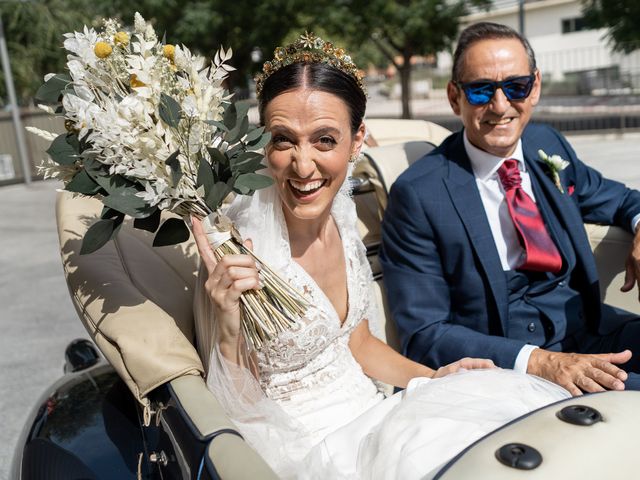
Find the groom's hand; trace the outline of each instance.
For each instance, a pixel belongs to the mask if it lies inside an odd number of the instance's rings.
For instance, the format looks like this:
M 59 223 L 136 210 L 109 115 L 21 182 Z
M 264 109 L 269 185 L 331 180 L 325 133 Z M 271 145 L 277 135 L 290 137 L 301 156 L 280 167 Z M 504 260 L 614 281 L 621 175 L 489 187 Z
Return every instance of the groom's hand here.
M 627 258 L 625 265 L 625 280 L 623 286 L 619 289 L 623 292 L 627 292 L 633 289 L 634 285 L 638 283 L 638 297 L 640 301 L 640 228 L 638 228 L 634 237 L 633 243 Z
M 628 350 L 616 353 L 598 354 L 585 354 L 554 352 L 539 348 L 532 351 L 528 365 L 527 373 L 539 376 L 555 383 L 565 388 L 574 396 L 580 395 L 584 392 L 596 392 L 608 390 L 624 390 L 624 382 L 627 378 L 627 373 L 615 365 L 625 363 L 630 360 L 632 353 Z

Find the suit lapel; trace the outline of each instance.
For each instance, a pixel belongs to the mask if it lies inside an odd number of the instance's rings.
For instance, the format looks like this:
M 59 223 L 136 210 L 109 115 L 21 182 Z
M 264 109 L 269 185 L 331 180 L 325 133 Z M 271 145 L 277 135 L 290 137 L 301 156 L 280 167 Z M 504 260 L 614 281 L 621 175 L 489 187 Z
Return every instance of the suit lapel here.
M 523 153 L 531 174 L 535 176 L 540 187 L 551 208 L 565 229 L 570 239 L 573 244 L 576 255 L 580 258 L 581 263 L 588 269 L 592 262 L 585 261 L 584 254 L 591 254 L 591 249 L 584 231 L 584 224 L 572 201 L 566 193 L 561 193 L 557 187 L 549 177 L 547 173 L 547 168 L 543 161 L 539 159 L 537 151 L 540 146 L 523 136 Z M 594 272 L 587 272 L 591 275 L 598 275 Z
M 461 132 L 447 153 L 449 160 L 449 174 L 444 182 L 452 202 L 463 224 L 468 235 L 472 246 L 487 278 L 496 303 L 503 331 L 506 336 L 507 331 L 508 307 L 508 297 L 506 279 L 477 186 L 470 162 L 465 150 Z

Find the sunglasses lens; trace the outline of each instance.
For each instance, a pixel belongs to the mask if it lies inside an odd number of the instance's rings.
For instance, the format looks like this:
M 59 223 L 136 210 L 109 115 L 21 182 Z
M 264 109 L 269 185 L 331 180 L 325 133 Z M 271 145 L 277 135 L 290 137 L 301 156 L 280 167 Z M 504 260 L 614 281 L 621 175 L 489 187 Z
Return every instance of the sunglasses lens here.
M 487 82 L 474 82 L 464 86 L 464 91 L 468 101 L 472 105 L 484 105 L 488 103 L 495 93 L 495 85 Z
M 533 76 L 517 78 L 506 82 L 502 85 L 502 89 L 506 97 L 510 100 L 520 100 L 526 98 L 530 94 L 533 84 Z

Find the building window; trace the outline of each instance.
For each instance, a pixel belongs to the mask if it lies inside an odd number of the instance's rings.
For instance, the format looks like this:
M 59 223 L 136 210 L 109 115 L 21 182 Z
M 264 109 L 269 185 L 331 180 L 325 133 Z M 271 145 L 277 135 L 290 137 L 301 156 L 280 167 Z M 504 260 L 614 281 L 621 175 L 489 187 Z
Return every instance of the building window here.
M 583 17 L 573 17 L 575 18 L 562 19 L 562 33 L 565 34 L 585 30 L 589 29 L 588 28 Z

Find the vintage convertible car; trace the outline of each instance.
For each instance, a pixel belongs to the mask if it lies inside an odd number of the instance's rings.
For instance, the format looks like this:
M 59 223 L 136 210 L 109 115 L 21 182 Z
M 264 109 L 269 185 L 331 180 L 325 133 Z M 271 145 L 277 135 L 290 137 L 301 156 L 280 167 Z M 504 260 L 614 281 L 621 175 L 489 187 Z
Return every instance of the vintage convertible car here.
M 61 193 L 57 201 L 57 218 L 62 260 L 73 303 L 92 340 L 75 340 L 66 349 L 65 375 L 45 392 L 33 411 L 17 445 L 11 478 L 26 480 L 155 478 L 160 479 L 271 479 L 277 477 L 257 453 L 246 444 L 203 381 L 203 365 L 193 345 L 192 295 L 197 268 L 197 250 L 191 240 L 175 247 L 151 248 L 151 235 L 125 224 L 117 239 L 90 256 L 78 256 L 81 237 L 102 207 L 97 201 Z M 563 401 L 529 414 L 482 438 L 433 474 L 436 479 L 466 479 L 635 478 L 640 470 L 640 461 L 634 453 L 635 439 L 640 431 L 640 392 L 606 392 Z M 420 121 L 370 120 L 368 126 L 379 146 L 368 148 L 353 180 L 362 236 L 375 274 L 378 300 L 386 312 L 382 275 L 377 260 L 381 218 L 389 186 L 403 169 L 443 140 L 449 132 L 436 125 Z M 589 225 L 588 229 L 603 281 L 603 293 L 609 303 L 639 312 L 633 297 L 616 297 L 630 236 L 617 229 Z M 385 322 L 386 342 L 398 348 L 392 321 Z

